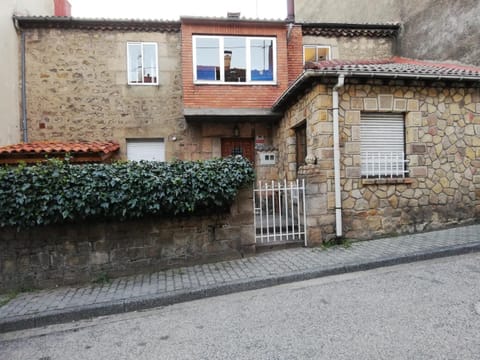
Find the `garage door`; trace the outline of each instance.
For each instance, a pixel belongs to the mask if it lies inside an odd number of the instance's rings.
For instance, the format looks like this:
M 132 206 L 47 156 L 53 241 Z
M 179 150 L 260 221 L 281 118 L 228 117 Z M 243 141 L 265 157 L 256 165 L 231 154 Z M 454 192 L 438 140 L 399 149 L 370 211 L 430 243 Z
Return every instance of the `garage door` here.
M 147 160 L 148 161 L 165 161 L 165 148 L 163 139 L 127 139 L 127 156 L 128 160 L 135 161 Z

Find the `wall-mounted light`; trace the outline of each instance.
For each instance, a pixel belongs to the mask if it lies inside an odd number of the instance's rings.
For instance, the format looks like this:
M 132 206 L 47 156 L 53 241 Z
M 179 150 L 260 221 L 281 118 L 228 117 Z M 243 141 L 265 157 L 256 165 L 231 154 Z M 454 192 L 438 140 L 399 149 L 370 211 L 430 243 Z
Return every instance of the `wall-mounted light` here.
M 239 137 L 240 133 L 240 129 L 239 129 L 238 125 L 234 125 L 236 126 L 233 129 L 233 136 L 235 137 Z

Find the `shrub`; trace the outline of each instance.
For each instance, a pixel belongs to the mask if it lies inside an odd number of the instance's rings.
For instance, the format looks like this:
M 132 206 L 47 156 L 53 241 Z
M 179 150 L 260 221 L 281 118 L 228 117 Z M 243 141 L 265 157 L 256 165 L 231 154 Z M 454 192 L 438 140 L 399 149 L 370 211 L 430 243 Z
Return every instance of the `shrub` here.
M 0 227 L 10 226 L 23 227 L 52 224 L 89 219 L 110 219 L 123 220 L 155 215 L 178 215 L 211 213 L 225 210 L 233 201 L 240 187 L 252 181 L 254 177 L 253 169 L 248 160 L 240 157 L 202 161 L 177 161 L 169 163 L 147 162 L 125 162 L 110 164 L 96 164 L 76 165 L 56 160 L 49 160 L 45 163 L 31 166 L 7 167 L 0 167 Z

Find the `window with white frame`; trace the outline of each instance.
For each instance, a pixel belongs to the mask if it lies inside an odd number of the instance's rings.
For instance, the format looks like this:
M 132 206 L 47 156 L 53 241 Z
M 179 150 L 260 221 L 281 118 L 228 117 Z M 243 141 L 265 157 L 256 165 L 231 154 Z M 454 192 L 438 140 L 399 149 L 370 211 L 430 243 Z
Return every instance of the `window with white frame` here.
M 309 45 L 305 45 L 303 49 L 303 52 L 304 64 L 311 62 L 317 62 L 331 59 L 331 49 L 329 46 Z
M 405 177 L 408 172 L 406 165 L 405 153 L 404 118 L 404 114 L 390 113 L 362 113 L 360 126 L 361 148 L 361 173 L 362 177 L 371 178 Z
M 252 37 L 230 36 L 203 36 L 197 35 L 193 37 L 193 59 L 194 81 L 198 83 L 240 83 L 271 84 L 276 82 L 276 39 L 271 37 Z
M 127 159 L 131 161 L 165 161 L 165 146 L 163 138 L 157 138 L 153 139 L 126 139 L 127 151 Z
M 158 85 L 158 62 L 157 43 L 147 42 L 127 42 L 127 50 L 128 84 L 133 85 Z

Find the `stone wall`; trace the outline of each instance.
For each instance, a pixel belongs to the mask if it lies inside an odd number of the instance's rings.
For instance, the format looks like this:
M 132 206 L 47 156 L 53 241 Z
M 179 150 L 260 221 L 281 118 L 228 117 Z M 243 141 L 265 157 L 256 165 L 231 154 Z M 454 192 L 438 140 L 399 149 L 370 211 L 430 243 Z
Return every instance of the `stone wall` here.
M 341 180 L 344 233 L 347 238 L 362 239 L 379 236 L 435 229 L 454 224 L 478 220 L 480 213 L 480 97 L 480 89 L 465 87 L 459 84 L 411 82 L 385 82 L 372 80 L 362 84 L 350 79 L 340 93 Z M 318 84 L 287 111 L 278 128 L 280 176 L 292 180 L 297 177 L 306 177 L 307 184 L 309 238 L 314 242 L 325 241 L 334 235 L 335 219 L 334 215 L 333 144 L 331 84 Z M 360 170 L 360 116 L 362 111 L 375 112 L 397 112 L 405 115 L 405 137 L 409 174 L 406 179 L 374 180 L 362 178 Z M 315 158 L 315 164 L 303 166 L 297 172 L 295 149 L 294 127 L 306 119 L 308 156 Z
M 420 4 L 415 0 L 404 0 L 403 21 L 404 25 L 399 41 L 398 51 L 403 56 L 438 61 L 453 61 L 480 66 L 480 48 L 472 44 L 477 44 L 480 37 L 480 29 L 478 25 L 480 14 L 480 2 L 476 0 L 423 0 Z
M 400 56 L 437 61 L 453 61 L 480 66 L 480 50 L 476 44 L 480 35 L 480 28 L 477 23 L 480 15 L 480 3 L 476 0 L 374 0 L 345 0 L 341 1 L 333 0 L 295 0 L 295 18 L 296 22 L 317 23 L 330 23 L 379 24 L 398 23 L 402 24 L 402 30 L 398 40 L 396 54 Z
M 183 158 L 184 148 L 185 134 L 186 124 L 183 117 L 180 57 L 180 34 L 155 32 L 58 29 L 26 29 L 27 106 L 29 141 L 46 140 L 74 141 L 83 140 L 117 140 L 121 146 L 121 157 L 125 156 L 127 138 L 164 138 L 167 158 Z M 127 41 L 156 42 L 158 46 L 159 74 L 159 86 L 127 85 Z M 179 140 L 175 143 L 172 138 Z
M 303 37 L 303 45 L 317 45 L 330 46 L 332 59 L 350 60 L 371 59 L 378 59 L 387 58 L 394 55 L 395 38 L 379 37 L 366 37 L 362 36 L 350 37 L 328 37 L 307 35 Z
M 44 288 L 92 281 L 106 275 L 110 277 L 157 271 L 163 269 L 232 258 L 238 258 L 255 251 L 252 206 L 252 188 L 242 190 L 228 213 L 215 216 L 192 217 L 173 219 L 159 219 L 155 218 L 124 222 L 97 222 L 37 228 L 18 232 L 14 229 L 2 229 L 0 236 L 0 291 L 15 290 L 21 288 Z

